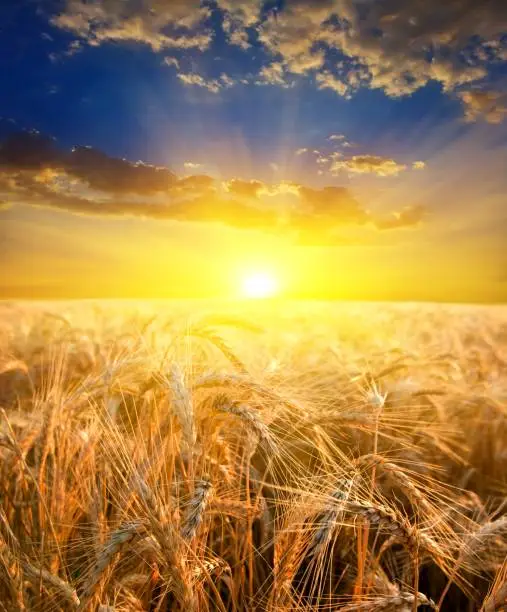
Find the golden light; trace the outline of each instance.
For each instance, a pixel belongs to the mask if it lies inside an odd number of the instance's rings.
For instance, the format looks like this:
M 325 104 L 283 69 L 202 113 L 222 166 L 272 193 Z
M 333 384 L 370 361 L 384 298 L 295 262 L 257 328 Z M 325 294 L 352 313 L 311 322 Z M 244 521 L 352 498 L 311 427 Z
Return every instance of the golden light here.
M 249 275 L 244 278 L 242 288 L 243 295 L 248 298 L 255 299 L 264 299 L 273 297 L 277 295 L 279 291 L 279 285 L 274 275 L 264 272 L 258 272 Z

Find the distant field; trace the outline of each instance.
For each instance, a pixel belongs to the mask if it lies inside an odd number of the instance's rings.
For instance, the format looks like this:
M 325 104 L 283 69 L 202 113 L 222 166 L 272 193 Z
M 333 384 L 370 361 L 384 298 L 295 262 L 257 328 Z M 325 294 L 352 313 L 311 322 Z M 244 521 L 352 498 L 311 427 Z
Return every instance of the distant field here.
M 507 306 L 259 301 L 225 302 L 179 301 L 0 302 L 0 610 L 186 611 L 394 611 L 429 610 L 490 612 L 507 608 Z

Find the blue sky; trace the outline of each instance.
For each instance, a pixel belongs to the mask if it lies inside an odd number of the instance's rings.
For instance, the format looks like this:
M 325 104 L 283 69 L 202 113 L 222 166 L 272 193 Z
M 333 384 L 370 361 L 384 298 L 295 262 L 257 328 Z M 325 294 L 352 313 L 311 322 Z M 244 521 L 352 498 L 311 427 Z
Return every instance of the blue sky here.
M 76 294 L 75 271 L 87 278 L 86 291 L 103 295 L 115 270 L 131 270 L 132 261 L 165 262 L 161 275 L 177 294 L 212 293 L 214 286 L 225 292 L 229 282 L 217 270 L 232 269 L 233 254 L 249 264 L 280 266 L 293 295 L 419 298 L 437 270 L 441 271 L 427 299 L 506 299 L 505 242 L 507 227 L 507 6 L 501 0 L 481 3 L 462 0 L 447 3 L 385 0 L 289 0 L 271 3 L 253 0 L 187 1 L 112 0 L 105 2 L 21 0 L 2 4 L 0 11 L 0 183 L 2 252 L 11 270 L 2 293 L 29 295 L 35 281 L 43 295 Z M 114 282 L 119 294 L 157 294 L 155 271 L 148 279 L 139 272 L 139 282 Z M 184 283 L 167 262 L 184 257 L 201 282 Z M 359 288 L 352 278 L 359 273 L 370 280 L 371 292 Z M 108 235 L 107 247 L 83 237 Z M 340 287 L 329 289 L 339 269 Z M 291 262 L 301 262 L 300 279 Z M 94 271 L 100 261 L 100 280 Z

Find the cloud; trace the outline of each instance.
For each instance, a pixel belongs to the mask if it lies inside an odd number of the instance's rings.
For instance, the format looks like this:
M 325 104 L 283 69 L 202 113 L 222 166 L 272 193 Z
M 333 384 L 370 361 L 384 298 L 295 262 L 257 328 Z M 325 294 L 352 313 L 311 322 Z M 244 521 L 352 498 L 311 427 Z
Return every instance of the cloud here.
M 331 134 L 326 139 L 332 143 L 332 147 L 328 144 L 323 151 L 316 149 L 310 152 L 315 156 L 314 160 L 318 167 L 318 175 L 321 176 L 327 173 L 337 176 L 344 171 L 352 176 L 369 174 L 381 177 L 397 176 L 408 169 L 409 165 L 399 162 L 394 159 L 371 154 L 354 155 L 346 157 L 344 149 L 353 146 L 344 134 Z M 427 165 L 422 161 L 414 161 L 410 167 L 414 170 L 423 170 Z M 294 155 L 301 155 L 310 151 L 305 147 L 296 150 Z
M 289 181 L 267 183 L 257 180 L 243 180 L 237 177 L 224 183 L 204 174 L 178 176 L 167 168 L 115 158 L 91 147 L 75 147 L 70 150 L 61 149 L 54 140 L 33 131 L 10 134 L 0 145 L 0 202 L 7 202 L 11 205 L 21 204 L 63 210 L 74 214 L 119 217 L 125 216 L 189 222 L 220 223 L 236 228 L 254 229 L 300 237 L 305 236 L 314 243 L 324 239 L 331 230 L 345 226 L 361 227 L 368 224 L 384 229 L 393 229 L 416 223 L 416 211 L 406 210 L 385 219 L 374 218 L 346 188 L 334 186 L 317 189 Z M 185 166 L 193 170 L 199 165 L 188 161 Z
M 301 187 L 299 184 L 289 181 L 280 181 L 279 183 L 268 185 L 263 185 L 258 194 L 259 197 L 264 196 L 272 197 L 279 196 L 299 196 L 300 194 Z
M 489 40 L 500 36 L 507 26 L 507 7 L 502 0 L 493 0 L 481 3 L 471 0 L 456 0 L 450 3 L 442 3 L 438 0 L 428 0 L 424 2 L 409 1 L 402 3 L 392 0 L 380 0 L 376 2 L 366 3 L 355 0 L 344 0 L 340 5 L 340 16 L 346 20 L 346 28 L 329 28 L 326 42 L 362 64 L 369 71 L 370 87 L 383 89 L 388 95 L 397 96 L 410 94 L 426 84 L 430 80 L 440 81 L 446 90 L 451 90 L 457 86 L 484 77 L 487 71 L 484 65 L 467 63 L 462 56 L 474 36 Z
M 288 64 L 289 71 L 294 74 L 303 75 L 310 71 L 314 71 L 321 68 L 325 61 L 325 53 L 321 50 L 310 53 L 302 53 L 292 58 Z
M 337 142 L 342 146 L 350 146 L 344 134 L 333 134 L 328 137 L 328 140 Z
M 224 73 L 222 73 L 219 79 L 221 83 L 224 88 L 228 88 L 233 87 L 236 83 L 233 78 L 228 75 Z
M 248 29 L 253 27 L 259 21 L 263 0 L 218 0 L 217 4 L 224 13 L 223 18 L 223 28 L 228 40 L 229 44 L 237 46 L 245 50 L 251 46 L 249 39 Z
M 283 10 L 271 13 L 265 21 L 259 26 L 259 40 L 273 56 L 285 66 L 288 71 L 297 74 L 303 74 L 321 68 L 325 59 L 324 51 L 316 46 L 319 40 L 319 32 L 322 21 L 328 16 L 334 0 L 313 0 L 309 2 L 302 2 L 298 0 L 292 0 L 291 2 L 287 2 Z
M 256 198 L 261 189 L 265 186 L 263 182 L 254 180 L 246 181 L 238 179 L 233 179 L 225 184 L 226 190 L 234 195 L 242 197 L 252 198 Z
M 365 223 L 369 216 L 345 187 L 330 186 L 319 189 L 312 188 L 304 186 L 300 186 L 299 192 L 301 197 L 302 203 L 308 214 L 317 220 L 317 224 L 323 221 L 328 224 L 330 219 L 334 219 L 335 221 L 351 223 Z
M 357 174 L 374 174 L 380 177 L 398 176 L 403 171 L 407 169 L 407 165 L 398 163 L 393 159 L 372 155 L 358 155 L 342 160 L 334 161 L 330 167 L 330 171 L 335 174 L 341 171 L 345 171 L 352 175 Z
M 292 85 L 292 77 L 313 75 L 317 88 L 334 91 L 337 95 L 350 97 L 360 88 L 382 89 L 387 96 L 397 97 L 410 95 L 431 81 L 440 83 L 445 94 L 460 94 L 468 120 L 477 120 L 482 114 L 488 122 L 497 123 L 505 118 L 505 104 L 497 100 L 494 109 L 486 98 L 496 88 L 492 82 L 484 89 L 487 80 L 496 78 L 494 68 L 507 60 L 507 4 L 502 0 L 452 0 L 445 2 L 438 0 L 374 0 L 287 0 L 277 8 L 261 0 L 218 0 L 210 4 L 194 0 L 162 0 L 89 2 L 85 0 L 63 0 L 63 9 L 52 18 L 52 25 L 75 34 L 79 48 L 84 44 L 99 45 L 109 41 L 144 43 L 157 53 L 170 49 L 209 50 L 215 33 L 211 28 L 222 29 L 228 43 L 247 50 L 260 46 L 268 59 L 253 82 L 260 85 L 268 84 L 285 87 Z M 227 84 L 219 79 L 208 80 L 193 74 L 180 74 L 181 81 L 216 92 Z M 484 91 L 481 97 L 474 88 L 480 85 Z M 177 67 L 172 57 L 166 62 Z M 462 94 L 463 87 L 474 90 Z
M 326 215 L 314 218 L 318 222 L 302 222 L 296 240 L 298 245 L 303 246 L 325 247 L 348 246 L 369 246 L 392 245 L 394 238 L 388 230 L 401 230 L 416 229 L 421 226 L 428 216 L 428 210 L 422 206 L 409 206 L 384 218 L 377 218 L 365 212 L 356 203 L 356 207 L 352 202 L 337 212 L 340 223 L 331 222 L 333 217 Z M 353 231 L 348 232 L 343 230 L 348 225 Z
M 168 66 L 173 66 L 177 69 L 181 68 L 180 67 L 179 61 L 176 57 L 166 56 L 164 59 L 164 64 Z
M 183 164 L 185 169 L 197 169 L 202 167 L 202 164 L 194 162 L 188 161 Z
M 425 218 L 427 214 L 426 208 L 422 206 L 409 206 L 402 210 L 403 211 L 393 213 L 390 218 L 382 219 L 377 219 L 374 223 L 377 228 L 381 230 L 388 230 L 412 227 L 419 225 Z
M 317 189 L 304 186 L 300 186 L 299 192 L 300 194 L 301 204 L 292 223 L 292 229 L 295 230 L 297 243 L 301 246 L 338 246 L 344 242 L 336 236 L 336 230 L 345 226 L 364 227 L 371 219 L 370 215 L 349 192 L 345 187 L 326 187 L 322 189 Z
M 288 87 L 289 85 L 286 79 L 285 70 L 284 65 L 280 62 L 271 62 L 273 63 L 263 66 L 259 73 L 259 80 L 256 81 L 257 84 L 262 84 L 279 85 L 283 87 Z
M 71 57 L 83 50 L 83 42 L 80 40 L 72 40 L 68 45 L 66 49 L 62 53 L 51 52 L 47 55 L 52 63 L 56 63 L 66 57 Z
M 207 79 L 200 75 L 195 73 L 178 73 L 177 76 L 185 85 L 195 86 L 206 89 L 212 93 L 218 93 L 223 89 L 227 89 L 233 86 L 235 82 L 232 78 L 225 74 L 223 74 L 217 79 Z
M 337 146 L 343 148 L 349 148 L 353 146 L 353 144 L 347 140 L 346 136 L 342 134 L 333 134 L 328 137 L 328 140 L 332 142 Z
M 91 45 L 98 45 L 110 41 L 143 43 L 149 46 L 156 52 L 169 48 L 189 49 L 194 48 L 204 50 L 208 48 L 212 39 L 211 31 L 198 29 L 209 15 L 209 9 L 201 7 L 199 0 L 172 0 L 168 2 L 161 0 L 152 0 L 148 2 L 126 2 L 122 0 L 109 0 L 103 3 L 96 2 L 92 3 L 82 0 L 67 0 L 62 11 L 53 17 L 51 25 L 71 32 Z
M 329 71 L 324 71 L 317 74 L 315 78 L 319 89 L 330 89 L 337 93 L 341 96 L 345 96 L 348 90 L 348 85 L 341 80 L 336 77 Z
M 216 192 L 214 185 L 215 182 L 213 178 L 207 175 L 191 175 L 177 180 L 170 188 L 170 194 L 174 196 L 185 196 L 194 194 L 204 195 Z
M 19 132 L 12 133 L 7 135 L 4 141 L 0 146 L 0 165 L 7 167 L 11 167 L 22 170 L 41 170 L 45 167 L 58 166 L 61 160 L 61 154 L 56 147 L 54 139 L 48 137 L 35 130 Z
M 55 141 L 35 131 L 9 134 L 0 146 L 0 167 L 6 177 L 11 170 L 13 174 L 28 173 L 40 184 L 55 183 L 65 177 L 72 181 L 73 179 L 84 182 L 89 188 L 109 193 L 119 194 L 123 193 L 150 194 L 166 191 L 176 180 L 176 176 L 167 169 L 138 162 L 133 163 L 123 159 L 113 158 L 98 150 L 90 147 L 75 147 L 69 151 L 62 151 L 56 147 Z
M 467 84 L 480 82 L 488 76 L 491 63 L 504 61 L 507 56 L 507 43 L 503 35 L 507 29 L 507 4 L 502 0 L 492 0 L 480 3 L 475 0 L 455 0 L 445 3 L 435 0 L 420 1 L 377 0 L 373 2 L 358 0 L 315 1 L 311 0 L 288 0 L 284 9 L 261 25 L 259 38 L 266 48 L 284 67 L 287 72 L 303 74 L 311 69 L 316 70 L 315 80 L 319 89 L 329 89 L 341 96 L 348 96 L 361 87 L 383 90 L 388 96 L 395 97 L 409 95 L 432 81 L 440 82 L 444 91 L 450 93 Z M 326 62 L 305 65 L 297 59 L 317 53 L 320 58 L 324 48 Z M 505 115 L 503 108 L 486 113 L 488 121 L 499 122 Z M 474 111 L 478 105 L 472 101 L 472 111 L 467 115 L 475 120 L 480 114 Z
M 459 95 L 465 108 L 465 119 L 471 123 L 481 117 L 489 123 L 498 124 L 502 122 L 507 116 L 507 93 L 495 91 L 490 91 L 473 90 L 461 92 Z
M 75 147 L 70 154 L 65 156 L 64 170 L 70 175 L 87 183 L 91 188 L 107 192 L 120 193 L 152 194 L 166 191 L 174 182 L 175 176 L 165 168 L 145 164 L 141 162 L 133 163 L 123 159 L 111 158 L 101 151 L 88 147 Z
M 180 204 L 170 217 L 184 221 L 221 223 L 231 227 L 241 229 L 255 229 L 269 231 L 276 225 L 277 216 L 275 211 L 249 204 L 239 200 L 221 197 L 217 195 L 213 199 L 209 197 L 191 200 Z

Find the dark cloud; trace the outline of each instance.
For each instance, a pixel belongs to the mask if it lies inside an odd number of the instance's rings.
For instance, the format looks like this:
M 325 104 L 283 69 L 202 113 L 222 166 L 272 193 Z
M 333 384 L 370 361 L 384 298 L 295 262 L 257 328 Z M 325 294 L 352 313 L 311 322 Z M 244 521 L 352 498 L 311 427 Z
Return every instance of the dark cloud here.
M 123 159 L 112 158 L 101 151 L 90 147 L 75 147 L 69 155 L 65 155 L 66 162 L 64 169 L 67 173 L 87 183 L 91 188 L 108 192 L 119 193 L 153 194 L 167 191 L 176 179 L 175 175 L 166 169 L 145 164 L 141 162 L 133 163 Z
M 62 165 L 63 161 L 61 153 L 57 150 L 54 140 L 35 131 L 23 131 L 9 134 L 0 145 L 0 166 L 22 170 L 40 170 L 46 167 L 58 167 Z
M 11 133 L 0 146 L 0 166 L 4 169 L 41 171 L 48 168 L 84 182 L 92 189 L 119 194 L 124 193 L 151 194 L 167 191 L 176 180 L 175 175 L 165 168 L 156 167 L 139 162 L 133 163 L 123 159 L 113 158 L 98 150 L 90 147 L 75 147 L 70 152 L 59 150 L 54 140 L 35 131 Z
M 195 175 L 178 177 L 168 169 L 110 157 L 101 151 L 87 147 L 76 147 L 69 151 L 59 149 L 55 141 L 34 131 L 9 135 L 0 145 L 0 205 L 22 203 L 40 207 L 49 207 L 77 214 L 104 216 L 129 216 L 191 222 L 217 222 L 236 228 L 280 232 L 298 236 L 301 243 L 305 241 L 329 243 L 333 228 L 371 223 L 382 229 L 391 229 L 419 223 L 423 213 L 417 209 L 407 209 L 386 220 L 375 220 L 345 188 L 335 186 L 318 189 L 290 182 L 267 184 L 261 181 L 236 179 L 223 183 L 207 175 Z

